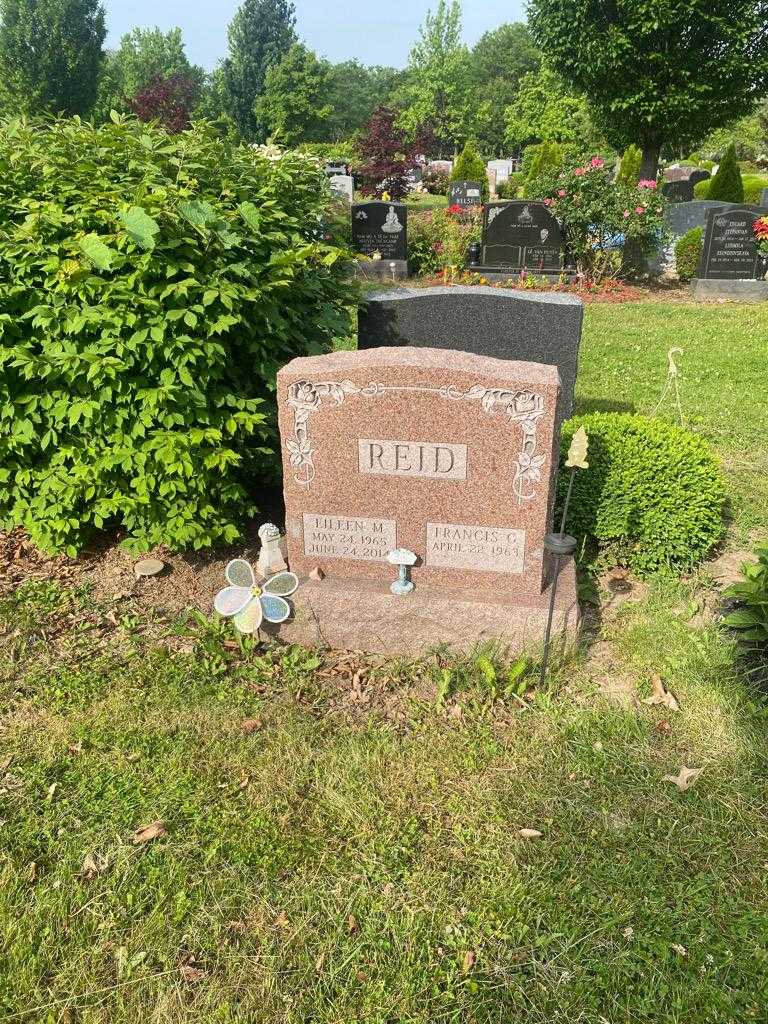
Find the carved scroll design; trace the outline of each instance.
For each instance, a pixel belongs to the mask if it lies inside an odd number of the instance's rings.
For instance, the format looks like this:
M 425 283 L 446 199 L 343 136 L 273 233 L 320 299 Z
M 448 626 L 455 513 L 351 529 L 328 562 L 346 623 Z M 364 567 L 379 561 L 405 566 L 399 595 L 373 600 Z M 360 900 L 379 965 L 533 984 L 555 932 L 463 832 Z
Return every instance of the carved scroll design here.
M 477 383 L 464 391 L 454 385 L 438 387 L 423 385 L 385 385 L 374 381 L 362 388 L 347 380 L 339 382 L 328 381 L 322 382 L 296 381 L 288 387 L 288 404 L 294 411 L 294 438 L 285 441 L 290 464 L 295 469 L 294 478 L 301 485 L 310 486 L 315 476 L 314 451 L 309 432 L 309 422 L 311 415 L 322 407 L 324 399 L 330 399 L 335 406 L 341 405 L 349 395 L 374 398 L 383 396 L 387 392 L 418 392 L 435 394 L 446 400 L 478 402 L 487 414 L 503 413 L 510 422 L 519 425 L 523 441 L 516 462 L 513 490 L 520 504 L 535 497 L 536 491 L 535 484 L 541 480 L 541 470 L 546 461 L 546 454 L 536 454 L 538 421 L 545 411 L 543 396 L 529 390 L 517 391 L 487 388 Z

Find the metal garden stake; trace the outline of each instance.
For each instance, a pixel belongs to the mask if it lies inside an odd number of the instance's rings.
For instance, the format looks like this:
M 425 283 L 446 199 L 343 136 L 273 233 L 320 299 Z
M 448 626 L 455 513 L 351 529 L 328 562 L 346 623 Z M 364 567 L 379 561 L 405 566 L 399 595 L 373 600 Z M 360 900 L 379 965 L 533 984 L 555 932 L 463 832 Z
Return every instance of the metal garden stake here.
M 544 642 L 540 675 L 540 685 L 544 685 L 548 665 L 552 624 L 562 557 L 572 556 L 576 549 L 577 543 L 575 538 L 565 533 L 565 525 L 577 469 L 587 469 L 589 464 L 586 460 L 588 445 L 588 438 L 584 428 L 580 427 L 572 439 L 565 465 L 571 469 L 571 473 L 562 514 L 559 533 L 548 533 L 544 539 L 545 550 L 554 555 L 554 573 L 551 585 L 550 600 Z

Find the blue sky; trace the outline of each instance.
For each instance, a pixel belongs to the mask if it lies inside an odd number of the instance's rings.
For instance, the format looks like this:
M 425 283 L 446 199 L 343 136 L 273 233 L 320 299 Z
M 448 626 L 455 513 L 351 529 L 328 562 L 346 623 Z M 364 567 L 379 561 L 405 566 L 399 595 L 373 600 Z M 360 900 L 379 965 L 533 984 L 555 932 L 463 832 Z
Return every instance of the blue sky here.
M 410 47 L 427 10 L 437 4 L 434 0 L 295 0 L 298 35 L 317 53 L 334 61 L 356 58 L 364 63 L 401 67 L 406 64 Z M 168 28 L 181 26 L 189 59 L 211 69 L 226 52 L 226 27 L 240 0 L 191 0 L 103 0 L 107 15 L 108 33 L 107 46 L 116 46 L 122 34 L 135 26 Z M 505 21 L 524 20 L 523 0 L 508 0 L 504 4 L 493 0 L 464 0 L 464 35 L 466 43 L 473 44 L 483 32 Z

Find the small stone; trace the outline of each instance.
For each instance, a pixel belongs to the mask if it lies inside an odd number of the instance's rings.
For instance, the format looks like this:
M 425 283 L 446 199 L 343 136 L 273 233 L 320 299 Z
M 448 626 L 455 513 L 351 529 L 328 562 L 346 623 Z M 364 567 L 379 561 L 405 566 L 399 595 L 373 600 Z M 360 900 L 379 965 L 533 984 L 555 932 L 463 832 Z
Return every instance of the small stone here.
M 139 560 L 134 566 L 134 573 L 137 578 L 156 576 L 164 570 L 166 565 L 163 561 L 153 558 Z
M 324 579 L 325 575 L 324 571 L 318 566 L 316 566 L 309 572 L 309 579 L 320 582 Z

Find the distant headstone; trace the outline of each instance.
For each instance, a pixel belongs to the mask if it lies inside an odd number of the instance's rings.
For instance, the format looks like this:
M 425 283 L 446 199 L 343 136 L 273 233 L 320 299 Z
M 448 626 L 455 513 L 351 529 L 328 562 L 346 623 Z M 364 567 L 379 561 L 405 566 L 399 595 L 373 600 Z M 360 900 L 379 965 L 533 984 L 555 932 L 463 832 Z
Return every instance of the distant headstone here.
M 328 162 L 325 166 L 325 173 L 330 177 L 334 176 L 347 175 L 347 164 L 337 161 L 335 162 Z
M 765 275 L 764 260 L 759 253 L 753 228 L 754 222 L 768 211 L 754 206 L 736 206 L 728 208 L 713 209 L 708 212 L 702 252 L 698 270 L 698 278 L 721 280 L 755 280 Z
M 693 183 L 689 180 L 678 179 L 665 182 L 662 187 L 662 194 L 671 202 L 679 203 L 692 201 L 694 197 L 694 188 Z
M 429 162 L 427 170 L 432 173 L 436 172 L 440 172 L 451 175 L 450 174 L 453 168 L 453 161 L 449 160 L 434 160 Z
M 559 379 L 555 366 L 494 359 L 462 352 L 409 348 L 382 348 L 370 351 L 346 351 L 294 360 L 277 373 L 277 390 L 284 475 L 284 492 L 290 569 L 305 578 L 294 596 L 295 618 L 285 629 L 286 640 L 318 641 L 338 648 L 410 653 L 446 642 L 464 647 L 492 638 L 520 649 L 539 640 L 545 619 L 553 564 L 543 545 L 549 531 L 559 445 L 556 417 Z M 575 614 L 575 576 L 571 565 L 558 593 L 557 612 L 561 625 Z M 413 590 L 403 597 L 392 593 L 393 563 L 406 557 L 398 549 L 407 549 Z
M 663 179 L 667 182 L 676 182 L 689 179 L 689 169 L 681 167 L 678 165 L 673 165 L 666 168 L 663 173 Z
M 487 169 L 495 171 L 497 185 L 501 184 L 507 180 L 514 169 L 514 161 L 507 159 L 490 160 L 487 165 Z
M 458 206 L 462 208 L 468 208 L 482 205 L 482 188 L 480 182 L 459 180 L 451 182 L 449 188 L 448 201 L 449 206 Z
M 352 242 L 354 251 L 369 256 L 379 253 L 382 260 L 407 260 L 407 209 L 405 204 L 379 201 L 352 204 L 351 212 L 352 230 Z
M 666 207 L 664 213 L 665 226 L 674 239 L 696 227 L 706 228 L 708 212 L 713 209 L 728 209 L 743 205 L 734 203 L 726 203 L 716 200 L 694 200 L 690 202 L 680 203 L 670 202 Z
M 486 175 L 488 183 L 490 197 L 493 199 L 496 198 L 497 192 L 497 175 L 495 170 L 487 166 L 486 171 Z
M 768 208 L 768 188 L 764 188 L 761 193 L 760 206 Z
M 329 178 L 329 184 L 332 191 L 338 195 L 344 198 L 351 204 L 354 199 L 354 178 L 350 175 L 334 175 Z
M 422 184 L 423 176 L 423 172 L 421 167 L 413 167 L 408 170 L 405 175 L 405 180 L 410 191 L 420 188 L 418 187 Z
M 711 171 L 704 169 L 698 169 L 691 172 L 688 181 L 694 186 L 700 182 L 711 178 Z
M 556 293 L 539 293 L 479 286 L 456 286 L 412 289 L 399 288 L 367 295 L 358 313 L 358 350 L 382 347 L 407 346 L 458 350 L 497 358 L 557 365 L 561 378 L 558 423 L 572 414 L 583 314 L 582 302 L 574 296 Z
M 472 267 L 481 273 L 485 270 L 528 270 L 534 273 L 559 272 L 565 265 L 565 245 L 561 226 L 544 203 L 514 200 L 491 202 L 484 207 L 480 265 Z

